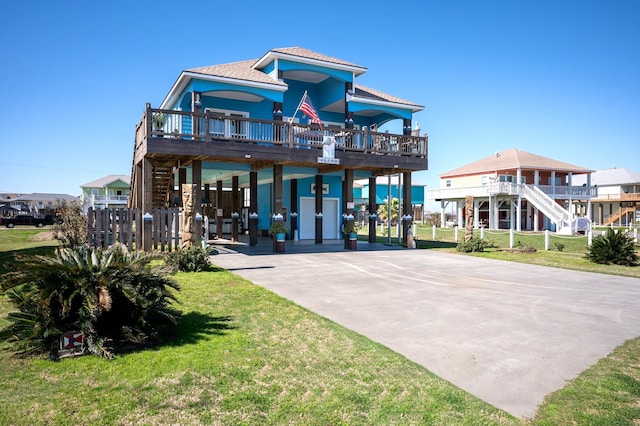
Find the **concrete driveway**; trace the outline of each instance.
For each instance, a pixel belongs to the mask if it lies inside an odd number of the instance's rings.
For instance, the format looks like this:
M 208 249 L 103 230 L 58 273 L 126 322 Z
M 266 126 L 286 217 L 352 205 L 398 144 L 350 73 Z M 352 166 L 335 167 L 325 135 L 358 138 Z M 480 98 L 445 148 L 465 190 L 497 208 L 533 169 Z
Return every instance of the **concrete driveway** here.
M 533 417 L 544 396 L 556 390 L 626 340 L 640 335 L 640 280 L 636 279 L 489 260 L 427 250 L 407 250 L 378 245 L 361 244 L 358 251 L 344 251 L 341 245 L 305 246 L 289 246 L 285 254 L 272 254 L 270 245 L 259 247 L 238 246 L 223 248 L 212 259 L 214 263 L 274 292 L 316 313 L 385 345 L 461 388 L 518 417 Z

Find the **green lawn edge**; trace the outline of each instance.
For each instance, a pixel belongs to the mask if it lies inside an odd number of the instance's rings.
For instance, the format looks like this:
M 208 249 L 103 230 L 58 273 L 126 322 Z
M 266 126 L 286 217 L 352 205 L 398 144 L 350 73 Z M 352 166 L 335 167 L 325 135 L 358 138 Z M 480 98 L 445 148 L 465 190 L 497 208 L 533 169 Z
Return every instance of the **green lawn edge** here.
M 640 416 L 640 338 L 631 339 L 544 400 L 534 419 L 517 419 L 463 391 L 389 349 L 292 303 L 227 271 L 213 270 L 208 272 L 175 274 L 183 289 L 178 295 L 183 316 L 176 339 L 154 348 L 119 355 L 113 362 L 90 356 L 53 362 L 38 358 L 20 359 L 11 355 L 4 344 L 0 344 L 0 401 L 0 425 L 89 424 L 345 424 L 435 424 L 485 425 L 500 424 L 547 425 L 638 425 Z M 11 258 L 15 252 L 45 253 L 53 248 L 51 242 L 31 242 L 28 235 L 19 235 L 23 241 L 16 245 L 9 245 L 0 231 L 0 259 Z M 5 315 L 11 308 L 4 296 L 0 296 L 0 327 L 6 324 Z

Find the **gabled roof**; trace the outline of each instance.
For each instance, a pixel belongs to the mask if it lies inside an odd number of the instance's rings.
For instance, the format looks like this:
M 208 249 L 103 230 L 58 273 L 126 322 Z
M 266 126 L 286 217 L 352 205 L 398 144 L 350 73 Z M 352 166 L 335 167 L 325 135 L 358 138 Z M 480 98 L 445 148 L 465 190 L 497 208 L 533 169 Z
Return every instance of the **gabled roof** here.
M 111 184 L 119 180 L 120 180 L 126 184 L 130 184 L 130 177 L 126 175 L 109 175 L 88 183 L 81 185 L 81 188 L 102 188 Z
M 390 102 L 395 103 L 403 104 L 413 106 L 420 110 L 424 109 L 424 106 L 403 99 L 380 91 L 357 84 L 354 84 L 355 92 L 354 97 L 368 99 L 376 101 Z
M 260 83 L 280 85 L 286 87 L 286 84 L 272 78 L 267 74 L 252 67 L 256 60 L 241 61 L 232 63 L 194 68 L 187 70 L 189 72 L 214 77 L 219 77 Z
M 279 91 L 286 91 L 288 87 L 286 83 L 277 79 L 274 75 L 265 73 L 261 69 L 276 59 L 285 59 L 349 71 L 357 76 L 367 71 L 365 67 L 337 58 L 300 47 L 273 48 L 260 58 L 223 64 L 200 67 L 188 69 L 182 72 L 162 102 L 159 108 L 167 108 L 178 99 L 179 95 L 193 78 L 217 81 L 223 81 L 255 87 L 264 87 Z M 353 99 L 366 103 L 392 103 L 409 106 L 415 112 L 423 110 L 424 106 L 406 100 L 389 94 L 354 83 Z
M 307 49 L 299 47 L 289 47 L 287 48 L 277 48 L 269 50 L 268 52 L 256 61 L 255 60 L 254 68 L 259 69 L 263 67 L 275 58 L 281 58 L 294 57 L 293 60 L 303 60 L 315 62 L 316 61 L 336 65 L 341 68 L 350 68 L 357 76 L 367 71 L 367 68 L 361 66 L 353 63 L 320 53 Z
M 576 174 L 594 172 L 592 170 L 538 155 L 515 149 L 510 149 L 502 152 L 497 152 L 493 155 L 452 170 L 441 175 L 441 178 L 478 174 L 497 171 L 518 169 L 525 170 L 541 170 L 571 172 Z
M 23 194 L 13 200 L 16 201 L 48 201 L 55 202 L 58 200 L 66 201 L 70 201 L 77 200 L 78 197 L 67 194 L 41 193 L 33 193 L 31 194 Z
M 609 169 L 597 170 L 591 174 L 591 185 L 604 186 L 621 185 L 636 184 L 640 184 L 640 173 L 624 168 L 613 168 Z M 577 176 L 572 179 L 574 185 L 578 185 L 586 184 L 586 176 Z

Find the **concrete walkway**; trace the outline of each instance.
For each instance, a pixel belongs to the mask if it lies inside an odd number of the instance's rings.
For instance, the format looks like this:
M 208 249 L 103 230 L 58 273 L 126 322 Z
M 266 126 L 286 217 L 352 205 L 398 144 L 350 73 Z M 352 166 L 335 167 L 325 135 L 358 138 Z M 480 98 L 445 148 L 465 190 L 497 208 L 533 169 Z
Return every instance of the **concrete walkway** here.
M 459 387 L 518 417 L 533 417 L 544 396 L 563 387 L 566 383 L 626 340 L 640 335 L 640 280 L 636 279 L 483 259 L 427 250 L 409 250 L 376 244 L 359 243 L 358 251 L 344 251 L 341 243 L 317 245 L 291 244 L 285 254 L 274 254 L 267 239 L 258 247 L 218 245 L 218 254 L 211 258 L 214 263 L 392 349 Z

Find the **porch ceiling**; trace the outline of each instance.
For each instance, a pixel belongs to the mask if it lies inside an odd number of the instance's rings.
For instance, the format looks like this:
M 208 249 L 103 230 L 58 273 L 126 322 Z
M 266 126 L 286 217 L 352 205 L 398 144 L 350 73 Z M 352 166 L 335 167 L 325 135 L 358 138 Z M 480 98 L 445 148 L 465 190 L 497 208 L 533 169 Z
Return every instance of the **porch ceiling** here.
M 226 163 L 202 162 L 202 184 L 208 184 L 213 187 L 217 184 L 217 181 L 223 181 L 223 188 L 231 188 L 232 184 L 232 178 L 237 175 L 240 188 L 248 188 L 250 185 L 249 181 L 250 177 L 251 167 L 249 164 L 236 163 Z M 312 168 L 283 166 L 283 180 L 288 181 L 294 179 L 301 179 L 313 177 L 319 173 L 317 168 Z M 266 184 L 273 182 L 273 172 L 271 166 L 257 171 L 258 175 L 258 184 Z M 354 180 L 359 179 L 365 179 L 372 176 L 370 172 L 363 170 L 354 170 Z M 324 176 L 338 176 L 342 177 L 344 173 L 343 169 L 331 172 L 321 173 Z M 187 183 L 191 183 L 191 166 L 187 166 Z M 175 178 L 177 185 L 177 174 Z

